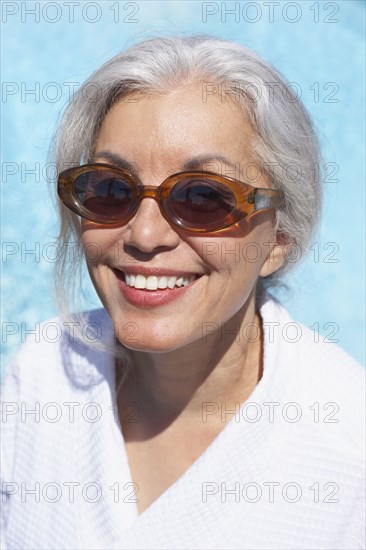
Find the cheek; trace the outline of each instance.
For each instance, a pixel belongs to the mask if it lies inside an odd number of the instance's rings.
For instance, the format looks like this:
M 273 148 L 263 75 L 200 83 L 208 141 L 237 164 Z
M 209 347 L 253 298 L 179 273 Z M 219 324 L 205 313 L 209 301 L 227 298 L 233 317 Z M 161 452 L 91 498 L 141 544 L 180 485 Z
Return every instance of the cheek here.
M 219 249 L 215 257 L 215 264 L 217 268 L 230 273 L 236 273 L 243 272 L 243 274 L 248 273 L 259 272 L 261 268 L 262 264 L 265 260 L 265 252 L 262 246 L 253 241 L 244 243 L 231 240 L 220 243 Z
M 84 251 L 85 260 L 91 281 L 101 301 L 109 312 L 109 304 L 115 300 L 115 290 L 111 282 L 111 271 L 110 266 L 113 266 L 114 251 L 119 249 L 116 246 L 115 231 L 107 229 L 90 229 L 84 228 L 81 239 L 82 244 Z
M 89 229 L 90 222 L 85 222 L 82 226 L 81 242 L 83 247 L 85 259 L 88 266 L 89 271 L 93 270 L 102 264 L 106 263 L 107 258 L 112 258 L 116 250 L 118 251 L 118 247 L 116 247 L 116 239 L 115 230 L 107 229 Z
M 191 240 L 190 244 L 195 250 L 212 272 L 216 272 L 225 276 L 234 276 L 243 280 L 247 280 L 258 276 L 261 269 L 268 257 L 272 246 L 273 237 L 272 232 L 272 225 L 269 223 L 264 223 L 249 231 L 244 227 L 240 226 L 226 232 L 227 236 L 222 238 L 212 237 L 203 238 L 198 241 Z

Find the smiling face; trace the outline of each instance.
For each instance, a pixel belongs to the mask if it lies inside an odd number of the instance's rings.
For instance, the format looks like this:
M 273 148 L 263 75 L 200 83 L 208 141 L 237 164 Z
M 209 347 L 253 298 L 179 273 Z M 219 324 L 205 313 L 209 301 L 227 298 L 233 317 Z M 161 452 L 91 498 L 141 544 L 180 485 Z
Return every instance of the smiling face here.
M 161 214 L 157 202 L 151 198 L 144 198 L 134 217 L 124 226 L 111 228 L 82 220 L 82 240 L 87 253 L 88 268 L 94 285 L 102 302 L 112 318 L 118 339 L 131 349 L 160 352 L 174 350 L 202 338 L 203 328 L 212 323 L 211 327 L 219 326 L 235 316 L 240 319 L 254 297 L 254 291 L 258 276 L 273 273 L 283 262 L 278 245 L 273 248 L 273 211 L 262 211 L 222 232 L 202 235 L 185 232 L 170 224 Z M 128 168 L 143 185 L 157 186 L 171 174 L 187 170 L 207 170 L 243 180 L 246 167 L 254 165 L 250 150 L 254 134 L 241 109 L 233 103 L 220 101 L 220 97 L 212 96 L 208 102 L 203 103 L 200 85 L 192 85 L 164 96 L 134 96 L 135 103 L 121 100 L 110 109 L 102 125 L 95 148 L 94 162 L 102 162 Z M 263 174 L 252 184 L 257 187 L 269 187 L 267 177 Z

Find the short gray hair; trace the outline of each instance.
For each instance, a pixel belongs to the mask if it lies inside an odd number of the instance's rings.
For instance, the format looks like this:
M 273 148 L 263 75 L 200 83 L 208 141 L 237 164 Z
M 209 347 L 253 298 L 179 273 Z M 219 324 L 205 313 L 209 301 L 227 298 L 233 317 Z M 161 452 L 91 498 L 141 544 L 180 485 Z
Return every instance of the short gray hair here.
M 134 94 L 166 94 L 192 81 L 199 82 L 206 86 L 202 89 L 206 95 L 215 92 L 221 93 L 223 102 L 227 98 L 235 100 L 247 115 L 256 134 L 256 141 L 254 151 L 258 166 L 270 176 L 272 186 L 282 192 L 284 203 L 277 213 L 276 229 L 292 246 L 292 250 L 304 251 L 313 235 L 321 210 L 321 178 L 319 173 L 320 157 L 318 141 L 309 115 L 293 89 L 275 69 L 251 50 L 236 43 L 204 35 L 153 38 L 140 42 L 112 58 L 96 71 L 76 92 L 64 114 L 55 137 L 52 154 L 59 170 L 90 161 L 101 124 L 108 111 L 115 102 Z M 59 238 L 63 253 L 56 265 L 55 282 L 61 305 L 65 303 L 65 298 L 68 290 L 75 288 L 76 267 L 82 263 L 83 253 L 80 246 L 77 265 L 67 261 L 67 243 L 71 241 L 80 242 L 80 226 L 78 217 L 59 203 L 61 227 Z M 295 263 L 288 260 L 276 273 L 258 281 L 259 294 L 281 284 L 284 273 Z

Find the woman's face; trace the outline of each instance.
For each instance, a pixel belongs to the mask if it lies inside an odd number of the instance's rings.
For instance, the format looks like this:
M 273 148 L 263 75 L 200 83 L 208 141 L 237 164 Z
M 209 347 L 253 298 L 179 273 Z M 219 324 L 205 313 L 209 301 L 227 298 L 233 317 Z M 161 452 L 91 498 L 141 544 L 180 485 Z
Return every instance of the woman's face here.
M 168 223 L 163 217 L 155 200 L 147 197 L 141 203 L 136 215 L 125 226 L 110 228 L 82 220 L 82 238 L 91 277 L 100 298 L 112 318 L 118 339 L 128 347 L 144 351 L 171 351 L 202 338 L 208 331 L 212 332 L 247 307 L 259 276 L 266 275 L 276 270 L 282 261 L 278 253 L 269 254 L 274 244 L 273 227 L 274 215 L 272 211 L 261 211 L 223 232 L 200 235 L 189 234 Z M 171 174 L 189 169 L 209 170 L 247 181 L 257 187 L 268 187 L 268 178 L 254 169 L 251 148 L 254 133 L 239 107 L 218 95 L 211 95 L 203 102 L 201 87 L 196 84 L 163 96 L 136 96 L 119 101 L 109 111 L 103 123 L 97 140 L 94 161 L 116 164 L 116 158 L 120 158 L 120 166 L 127 162 L 142 184 L 157 186 Z M 159 290 L 136 289 L 125 284 L 126 275 L 186 276 L 191 283 L 186 286 Z M 149 273 L 149 267 L 158 271 Z

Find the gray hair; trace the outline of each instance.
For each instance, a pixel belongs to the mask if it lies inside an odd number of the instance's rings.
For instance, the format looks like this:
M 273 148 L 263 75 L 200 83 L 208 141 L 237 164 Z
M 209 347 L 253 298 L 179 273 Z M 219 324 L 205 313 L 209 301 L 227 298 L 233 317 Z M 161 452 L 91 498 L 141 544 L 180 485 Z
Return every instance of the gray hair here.
M 164 95 L 190 82 L 200 82 L 206 98 L 212 93 L 220 93 L 222 101 L 228 99 L 237 103 L 248 116 L 256 135 L 254 154 L 260 168 L 269 175 L 273 187 L 281 191 L 285 201 L 277 213 L 276 231 L 284 237 L 298 257 L 306 248 L 312 236 L 318 220 L 321 208 L 320 156 L 318 142 L 310 117 L 294 90 L 274 68 L 249 49 L 233 42 L 204 35 L 166 37 L 149 39 L 135 45 L 112 58 L 94 73 L 76 92 L 65 112 L 55 138 L 51 154 L 59 170 L 91 161 L 97 136 L 107 112 L 115 102 L 136 93 Z M 67 242 L 80 243 L 80 225 L 78 217 L 59 203 L 61 228 L 59 237 L 63 252 L 56 266 L 55 281 L 62 312 L 68 290 L 75 288 L 75 278 L 79 272 L 76 268 L 82 264 L 83 252 L 79 244 L 76 262 L 68 262 Z M 258 296 L 272 288 L 282 284 L 283 275 L 296 263 L 289 257 L 278 271 L 258 281 Z

